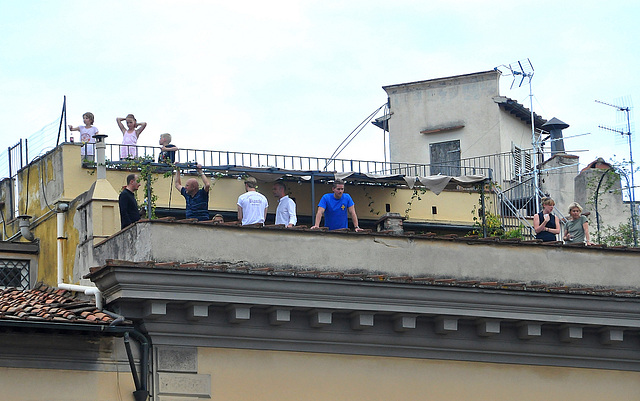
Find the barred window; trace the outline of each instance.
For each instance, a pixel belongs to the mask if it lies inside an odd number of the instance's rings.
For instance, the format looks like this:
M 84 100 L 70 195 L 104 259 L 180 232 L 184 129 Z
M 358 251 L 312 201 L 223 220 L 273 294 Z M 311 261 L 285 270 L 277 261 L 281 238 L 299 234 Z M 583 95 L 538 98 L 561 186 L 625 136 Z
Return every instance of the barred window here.
M 0 259 L 0 288 L 14 287 L 25 290 L 30 288 L 29 278 L 30 274 L 29 273 L 30 262 L 27 260 L 22 260 Z

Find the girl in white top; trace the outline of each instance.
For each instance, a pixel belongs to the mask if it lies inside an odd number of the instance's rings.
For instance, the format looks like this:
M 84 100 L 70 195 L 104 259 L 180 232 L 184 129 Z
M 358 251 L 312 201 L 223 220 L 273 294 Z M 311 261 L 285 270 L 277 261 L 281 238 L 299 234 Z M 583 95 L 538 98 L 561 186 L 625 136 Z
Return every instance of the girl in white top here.
M 146 128 L 147 124 L 146 122 L 138 123 L 133 114 L 129 114 L 124 118 L 116 118 L 117 123 L 123 135 L 122 146 L 120 146 L 120 160 L 129 159 L 137 157 L 137 140 L 142 131 Z M 127 128 L 125 128 L 121 122 L 126 120 Z
M 74 127 L 71 125 L 68 126 L 70 131 L 80 131 L 80 139 L 83 144 L 81 151 L 81 155 L 83 160 L 85 159 L 93 162 L 95 138 L 94 135 L 98 134 L 98 128 L 93 126 L 94 120 L 94 116 L 92 112 L 87 112 L 83 114 L 83 121 L 85 126 Z

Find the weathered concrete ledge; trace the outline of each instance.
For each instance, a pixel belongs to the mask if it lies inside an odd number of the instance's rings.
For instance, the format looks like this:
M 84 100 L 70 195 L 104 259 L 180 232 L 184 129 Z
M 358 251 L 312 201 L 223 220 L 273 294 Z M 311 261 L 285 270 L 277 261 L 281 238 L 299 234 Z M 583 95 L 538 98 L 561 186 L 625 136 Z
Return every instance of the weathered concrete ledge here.
M 640 289 L 640 253 L 632 251 L 612 251 L 590 248 L 556 247 L 536 245 L 473 242 L 403 236 L 246 228 L 160 221 L 144 221 L 137 224 L 111 237 L 95 247 L 94 265 L 104 265 L 107 258 L 141 262 L 145 261 L 189 263 L 236 263 L 250 266 L 305 269 L 326 271 L 383 273 L 400 276 L 447 278 L 467 280 L 553 284 L 560 286 L 627 289 Z

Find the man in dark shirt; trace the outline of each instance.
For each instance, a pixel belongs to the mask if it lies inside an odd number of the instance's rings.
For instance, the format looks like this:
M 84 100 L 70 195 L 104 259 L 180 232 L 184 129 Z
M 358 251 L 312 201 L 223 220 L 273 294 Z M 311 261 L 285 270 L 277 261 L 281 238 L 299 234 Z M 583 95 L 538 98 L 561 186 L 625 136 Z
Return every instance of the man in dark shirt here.
M 135 174 L 129 174 L 127 177 L 127 185 L 122 191 L 119 196 L 119 203 L 121 223 L 121 229 L 122 229 L 135 222 L 140 220 L 140 215 L 136 197 L 134 193 L 139 188 L 140 184 L 138 181 L 138 176 Z
M 209 192 L 211 183 L 207 176 L 202 172 L 202 167 L 199 163 L 196 170 L 201 177 L 203 182 L 203 188 L 199 188 L 198 181 L 194 178 L 188 179 L 184 187 L 181 184 L 180 171 L 179 167 L 176 168 L 175 179 L 175 188 L 178 189 L 185 199 L 186 205 L 186 218 L 196 218 L 200 221 L 209 220 L 208 204 L 209 198 Z

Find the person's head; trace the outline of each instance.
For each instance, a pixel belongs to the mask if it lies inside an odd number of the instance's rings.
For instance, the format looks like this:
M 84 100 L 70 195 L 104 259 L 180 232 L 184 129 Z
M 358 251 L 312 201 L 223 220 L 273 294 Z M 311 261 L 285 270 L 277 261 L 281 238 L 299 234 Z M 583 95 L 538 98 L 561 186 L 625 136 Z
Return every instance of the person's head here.
M 275 197 L 279 199 L 285 196 L 286 194 L 286 187 L 284 183 L 279 181 L 273 184 L 273 189 L 272 189 L 274 197 Z
M 195 178 L 191 178 L 189 179 L 188 179 L 184 187 L 185 187 L 187 194 L 193 196 L 197 193 L 199 189 L 199 185 L 197 180 Z
M 127 184 L 126 186 L 131 192 L 135 191 L 139 188 L 140 184 L 138 181 L 138 176 L 135 174 L 129 174 L 126 179 Z
M 549 197 L 545 197 L 541 199 L 541 204 L 543 208 L 544 213 L 549 213 L 554 210 L 553 209 L 555 205 L 555 201 L 551 198 Z
M 257 187 L 257 181 L 255 178 L 251 177 L 247 177 L 244 181 L 246 191 L 255 191 Z
M 569 205 L 569 213 L 572 219 L 574 220 L 579 218 L 581 214 L 583 209 L 582 208 L 577 202 L 574 202 Z
M 159 144 L 162 145 L 167 145 L 171 143 L 172 139 L 171 135 L 169 133 L 165 133 L 160 135 Z
M 133 114 L 128 114 L 126 117 L 126 123 L 128 128 L 131 129 L 135 129 L 135 128 L 137 121 Z
M 344 192 L 344 181 L 340 180 L 341 179 L 337 179 L 333 182 L 332 189 L 335 199 L 340 199 L 342 196 Z
M 93 113 L 89 112 L 87 112 L 83 114 L 83 121 L 85 125 L 93 125 L 94 121 L 94 117 Z
M 217 214 L 213 216 L 213 223 L 216 224 L 224 223 L 224 220 L 222 215 L 221 214 Z

